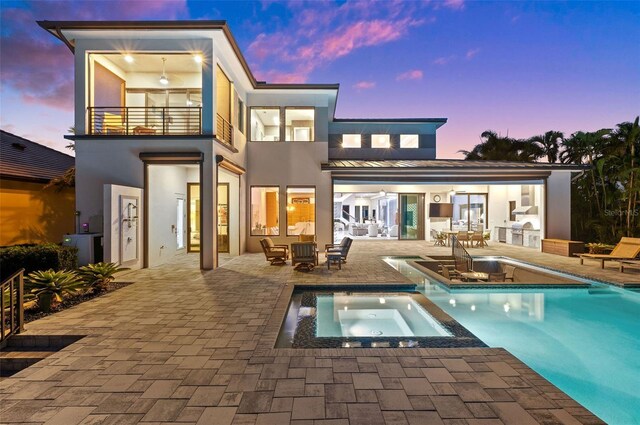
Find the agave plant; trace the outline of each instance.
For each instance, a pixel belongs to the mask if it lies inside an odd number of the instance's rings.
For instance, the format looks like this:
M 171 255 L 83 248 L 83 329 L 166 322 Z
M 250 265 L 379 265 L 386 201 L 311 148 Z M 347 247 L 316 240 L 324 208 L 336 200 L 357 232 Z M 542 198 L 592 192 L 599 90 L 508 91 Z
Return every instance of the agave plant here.
M 44 271 L 38 271 L 28 274 L 26 281 L 26 286 L 27 292 L 37 298 L 39 308 L 45 312 L 50 312 L 53 302 L 58 303 L 62 301 L 64 296 L 75 293 L 84 289 L 85 283 L 76 272 L 70 271 L 56 271 L 51 269 Z
M 90 264 L 79 268 L 80 275 L 93 290 L 95 292 L 100 292 L 106 290 L 107 285 L 115 279 L 115 273 L 129 269 L 123 268 L 114 263 L 99 262 L 95 264 Z

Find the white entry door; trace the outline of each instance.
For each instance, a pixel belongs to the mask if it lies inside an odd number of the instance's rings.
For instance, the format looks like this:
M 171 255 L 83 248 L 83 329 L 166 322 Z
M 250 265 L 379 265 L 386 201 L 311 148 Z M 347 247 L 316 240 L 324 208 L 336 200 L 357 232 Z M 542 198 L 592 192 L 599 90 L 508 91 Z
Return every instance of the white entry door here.
M 138 260 L 138 242 L 139 237 L 138 228 L 138 221 L 139 214 L 138 209 L 139 201 L 139 197 L 120 196 L 120 253 L 119 264 L 125 265 Z

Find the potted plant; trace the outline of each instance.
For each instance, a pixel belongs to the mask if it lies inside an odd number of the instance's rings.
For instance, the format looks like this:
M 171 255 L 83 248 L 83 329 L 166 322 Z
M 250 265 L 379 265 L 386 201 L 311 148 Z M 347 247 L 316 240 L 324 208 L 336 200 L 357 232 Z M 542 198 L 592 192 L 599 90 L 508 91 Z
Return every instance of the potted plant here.
M 121 271 L 128 270 L 127 268 L 122 268 L 113 263 L 98 262 L 100 263 L 86 265 L 79 268 L 80 275 L 85 281 L 88 286 L 96 293 L 102 292 L 106 290 L 109 283 L 115 279 L 115 274 Z
M 30 273 L 27 277 L 26 284 L 27 293 L 37 298 L 37 302 L 40 310 L 47 313 L 51 311 L 52 304 L 62 302 L 64 295 L 73 294 L 85 288 L 85 283 L 75 272 L 66 270 L 56 271 L 50 269 L 45 271 L 38 271 Z

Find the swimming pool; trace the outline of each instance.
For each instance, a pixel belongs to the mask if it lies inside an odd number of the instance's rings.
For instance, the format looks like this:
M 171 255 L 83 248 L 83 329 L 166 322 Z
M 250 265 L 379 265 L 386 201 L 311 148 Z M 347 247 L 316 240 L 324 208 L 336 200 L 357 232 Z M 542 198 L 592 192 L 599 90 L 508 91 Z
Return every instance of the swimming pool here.
M 491 347 L 503 347 L 602 419 L 611 424 L 640 424 L 640 320 L 640 293 L 599 284 L 583 289 L 546 289 L 510 290 L 466 289 L 448 291 L 406 263 L 416 258 L 386 258 L 386 262 L 418 285 L 417 290 Z

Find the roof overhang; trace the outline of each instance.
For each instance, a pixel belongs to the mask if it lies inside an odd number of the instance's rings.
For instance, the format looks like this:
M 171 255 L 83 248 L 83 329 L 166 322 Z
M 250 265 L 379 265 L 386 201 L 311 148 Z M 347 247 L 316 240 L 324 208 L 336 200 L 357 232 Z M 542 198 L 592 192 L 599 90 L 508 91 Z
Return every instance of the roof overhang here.
M 233 35 L 226 21 L 222 20 L 197 20 L 175 21 L 45 21 L 37 21 L 38 25 L 63 42 L 73 53 L 75 49 L 75 39 L 69 34 L 80 31 L 89 31 L 122 30 L 137 31 L 188 30 L 192 31 L 203 30 L 213 30 L 222 31 L 225 37 L 240 63 L 254 89 L 263 90 L 279 89 L 292 90 L 332 90 L 337 92 L 340 84 L 273 83 L 268 83 L 256 80 Z

